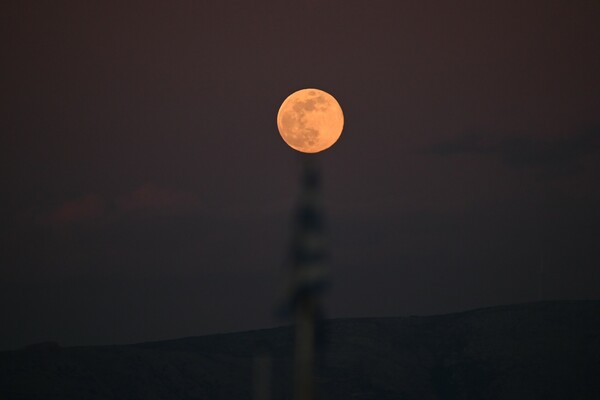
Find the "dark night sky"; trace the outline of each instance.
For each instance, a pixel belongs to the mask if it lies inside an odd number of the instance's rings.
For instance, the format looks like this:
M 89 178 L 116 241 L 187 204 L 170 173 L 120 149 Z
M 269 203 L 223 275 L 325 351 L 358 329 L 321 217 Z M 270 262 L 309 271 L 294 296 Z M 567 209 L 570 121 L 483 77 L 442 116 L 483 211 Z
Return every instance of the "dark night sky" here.
M 279 106 L 287 94 L 304 87 L 317 87 L 334 94 L 344 109 L 347 124 L 339 143 L 321 155 L 334 282 L 326 301 L 328 317 L 391 316 L 453 312 L 478 307 L 538 300 L 600 298 L 600 1 L 378 1 L 350 0 L 274 1 L 60 2 L 4 1 L 0 7 L 1 163 L 0 350 L 44 340 L 56 340 L 65 345 L 124 343 L 266 327 L 286 323 L 273 316 L 286 271 L 283 264 L 291 232 L 291 212 L 298 196 L 299 156 L 280 139 L 274 120 Z

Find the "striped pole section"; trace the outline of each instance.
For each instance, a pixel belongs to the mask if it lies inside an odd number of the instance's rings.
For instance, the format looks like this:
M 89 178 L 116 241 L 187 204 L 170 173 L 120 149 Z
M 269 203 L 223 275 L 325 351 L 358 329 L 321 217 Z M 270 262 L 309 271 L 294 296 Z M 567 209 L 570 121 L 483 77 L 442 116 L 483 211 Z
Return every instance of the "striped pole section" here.
M 327 255 L 327 248 L 323 230 L 324 226 L 320 188 L 320 175 L 313 156 L 307 155 L 302 158 L 303 164 L 302 190 L 294 221 L 294 232 L 292 240 L 292 257 L 293 269 L 290 305 L 294 313 L 295 323 L 294 390 L 294 400 L 313 400 L 315 396 L 314 376 L 316 327 L 317 317 L 320 313 L 319 294 L 329 285 L 329 275 L 326 263 Z

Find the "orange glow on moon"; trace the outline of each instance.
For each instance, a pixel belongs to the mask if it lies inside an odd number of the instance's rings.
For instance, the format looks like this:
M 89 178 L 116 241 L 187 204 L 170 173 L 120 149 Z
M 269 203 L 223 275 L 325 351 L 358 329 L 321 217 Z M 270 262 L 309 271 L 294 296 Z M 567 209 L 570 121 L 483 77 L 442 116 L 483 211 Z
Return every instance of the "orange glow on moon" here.
M 280 108 L 277 117 L 277 125 L 281 136 L 286 143 L 295 150 L 306 153 L 316 153 L 331 147 L 339 138 L 342 132 L 344 123 L 344 117 L 341 107 L 335 98 L 328 93 L 318 89 L 309 88 L 300 90 L 293 93 L 285 99 Z

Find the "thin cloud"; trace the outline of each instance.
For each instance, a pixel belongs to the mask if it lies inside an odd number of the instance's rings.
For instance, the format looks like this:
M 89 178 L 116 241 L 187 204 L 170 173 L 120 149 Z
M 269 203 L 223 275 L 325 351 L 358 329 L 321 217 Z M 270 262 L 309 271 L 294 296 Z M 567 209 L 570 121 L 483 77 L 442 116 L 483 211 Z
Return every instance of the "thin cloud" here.
M 45 223 L 52 225 L 62 225 L 73 224 L 97 220 L 105 215 L 107 211 L 106 202 L 101 198 L 94 194 L 90 194 L 68 201 L 64 203 L 52 211 L 43 219 Z
M 432 145 L 426 149 L 426 153 L 441 156 L 450 156 L 468 154 L 493 155 L 497 157 L 505 164 L 513 168 L 541 168 L 549 172 L 555 173 L 572 171 L 578 169 L 583 158 L 600 153 L 600 126 L 556 139 L 540 139 L 527 136 L 512 136 L 494 141 L 481 134 L 470 134 L 461 136 L 457 138 Z
M 183 215 L 193 213 L 199 209 L 200 201 L 198 197 L 191 193 L 163 187 L 152 184 L 145 184 L 112 199 L 106 199 L 94 194 L 88 194 L 65 202 L 42 217 L 42 222 L 47 225 L 60 226 L 98 222 L 110 222 L 120 217 L 133 216 L 165 216 Z
M 123 195 L 116 199 L 116 205 L 118 210 L 124 213 L 175 214 L 181 214 L 190 212 L 198 208 L 200 204 L 198 197 L 190 193 L 173 189 L 163 187 L 152 184 L 145 184 Z

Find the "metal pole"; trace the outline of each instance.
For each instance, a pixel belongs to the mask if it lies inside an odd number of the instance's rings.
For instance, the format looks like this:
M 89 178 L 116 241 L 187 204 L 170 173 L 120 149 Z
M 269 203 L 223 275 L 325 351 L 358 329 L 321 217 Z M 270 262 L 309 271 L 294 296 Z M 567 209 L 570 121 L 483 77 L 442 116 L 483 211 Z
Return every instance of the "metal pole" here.
M 306 297 L 300 301 L 296 312 L 295 365 L 294 367 L 295 371 L 294 379 L 295 393 L 294 400 L 313 400 L 314 396 L 314 360 L 315 320 L 314 316 L 315 306 L 313 299 Z
M 254 357 L 254 363 L 253 367 L 254 377 L 254 400 L 271 400 L 271 374 L 272 366 L 271 357 L 266 353 L 264 354 L 259 354 Z

